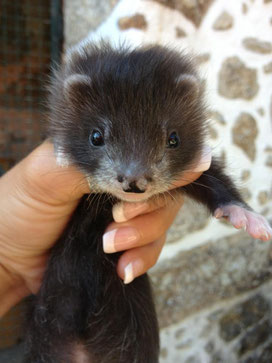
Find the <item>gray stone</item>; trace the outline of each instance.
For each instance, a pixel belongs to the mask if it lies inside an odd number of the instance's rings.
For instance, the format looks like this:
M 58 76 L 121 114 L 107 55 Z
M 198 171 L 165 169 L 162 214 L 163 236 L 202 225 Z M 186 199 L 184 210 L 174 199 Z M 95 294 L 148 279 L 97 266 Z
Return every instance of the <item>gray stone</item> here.
M 242 339 L 239 345 L 238 352 L 239 356 L 241 356 L 250 351 L 257 348 L 258 346 L 263 344 L 268 338 L 270 334 L 272 326 L 268 320 L 267 320 L 263 322 L 262 322 L 245 334 L 245 335 Z
M 187 35 L 185 31 L 181 28 L 179 27 L 177 27 L 175 28 L 176 32 L 176 37 L 178 38 L 185 37 Z
M 160 357 L 163 358 L 167 358 L 168 354 L 168 352 L 166 348 L 162 348 L 160 352 Z
M 249 201 L 252 197 L 252 194 L 248 188 L 244 187 L 240 189 L 241 194 L 245 201 Z
M 268 346 L 272 347 L 272 329 L 267 336 L 267 331 L 266 322 L 270 320 L 272 324 L 271 314 L 272 300 L 272 280 L 270 279 L 267 283 L 254 290 L 234 296 L 232 299 L 228 299 L 208 306 L 204 309 L 200 309 L 190 316 L 188 313 L 183 322 L 175 321 L 173 326 L 162 331 L 162 346 L 167 348 L 170 345 L 174 347 L 180 343 L 180 348 L 184 350 L 175 353 L 175 358 L 169 356 L 165 362 L 170 363 L 175 362 L 185 363 L 187 357 L 194 357 L 194 360 L 207 363 L 255 363 L 260 362 L 265 363 L 272 362 L 271 357 L 272 349 L 269 350 Z M 235 322 L 240 330 L 229 340 L 223 339 L 220 332 L 222 328 L 228 330 L 225 334 L 232 334 L 233 328 L 231 327 Z M 174 333 L 181 329 L 181 336 L 177 340 Z M 239 356 L 238 352 L 244 350 L 244 354 Z M 190 344 L 186 348 L 186 343 Z M 223 325 L 223 317 L 225 321 Z
M 213 120 L 220 124 L 221 125 L 226 125 L 226 122 L 223 116 L 220 112 L 216 111 L 209 111 L 208 113 L 208 117 Z
M 260 214 L 264 216 L 268 216 L 270 213 L 270 211 L 268 207 L 264 208 L 260 211 Z
M 232 99 L 240 98 L 242 99 L 251 100 L 257 93 L 259 89 L 259 86 L 257 82 L 257 72 L 255 69 L 247 68 L 243 62 L 237 57 L 230 57 L 225 60 L 222 65 L 221 69 L 219 73 L 219 79 L 218 90 L 220 95 L 227 98 Z
M 184 363 L 201 363 L 200 359 L 199 359 L 195 356 L 191 356 L 189 357 L 188 357 Z
M 262 41 L 256 38 L 249 37 L 249 38 L 244 39 L 242 42 L 243 45 L 247 50 L 262 54 L 268 54 L 272 52 L 272 42 Z
M 270 344 L 264 348 L 259 357 L 258 358 L 258 363 L 265 363 L 272 362 L 272 345 L 270 341 Z M 255 363 L 257 361 L 253 362 Z
M 220 160 L 221 160 L 223 165 L 227 164 L 226 163 L 226 154 L 225 150 L 223 150 L 221 151 Z
M 232 129 L 232 135 L 233 143 L 242 149 L 246 154 L 250 160 L 254 161 L 256 154 L 256 147 L 255 143 L 258 133 L 257 124 L 255 119 L 250 114 L 246 113 L 241 113 L 237 119 L 233 128 Z
M 238 362 L 245 363 L 271 363 L 272 361 L 272 343 L 271 341 L 267 341 L 269 342 L 257 352 L 256 353 L 255 349 L 253 353 L 248 355 L 248 356 L 245 360 L 241 360 Z
M 89 32 L 96 29 L 110 14 L 115 5 L 117 4 L 118 0 L 106 0 L 102 1 L 98 0 L 65 0 L 64 24 L 65 36 L 65 44 L 67 48 L 74 45 L 86 37 Z
M 270 265 L 271 261 L 269 252 L 270 248 L 268 244 L 263 244 L 253 240 L 243 232 L 218 240 L 218 243 L 208 243 L 207 245 L 195 248 L 189 251 L 181 252 L 175 257 L 157 264 L 154 268 L 151 275 L 153 280 L 158 314 L 161 327 L 165 327 L 171 324 L 176 323 L 199 309 L 203 309 L 220 300 L 225 299 L 258 286 L 269 279 L 272 275 Z
M 252 355 L 250 354 L 246 359 L 241 361 L 240 359 L 239 363 L 241 362 L 242 363 L 256 363 L 258 358 L 257 359 L 257 354 L 253 353 Z M 257 362 L 259 363 L 259 361 Z M 265 363 L 267 363 L 266 361 Z
M 243 170 L 241 177 L 242 182 L 243 181 L 247 181 L 250 177 L 251 173 L 250 170 Z
M 132 28 L 140 29 L 141 30 L 145 30 L 147 27 L 147 23 L 145 18 L 144 15 L 140 14 L 137 13 L 136 15 L 123 17 L 118 20 L 118 25 L 121 30 L 126 30 Z
M 270 121 L 272 125 L 272 94 L 270 98 L 269 111 Z
M 267 203 L 269 199 L 269 195 L 267 191 L 260 191 L 258 195 L 258 200 L 261 205 L 263 205 Z
M 192 340 L 187 340 L 187 341 L 180 343 L 175 346 L 175 349 L 180 350 L 182 350 L 190 348 L 192 345 Z
M 248 8 L 247 4 L 243 3 L 242 6 L 242 12 L 243 14 L 247 14 L 248 10 Z
M 178 329 L 175 333 L 175 337 L 176 339 L 180 339 L 184 334 L 185 331 L 183 327 L 182 329 Z
M 265 165 L 267 166 L 272 167 L 272 155 L 268 155 L 266 159 Z
M 210 341 L 206 344 L 205 349 L 205 350 L 207 353 L 211 353 L 213 352 L 215 347 L 214 346 L 214 342 Z
M 217 351 L 218 352 L 215 352 L 212 356 L 211 363 L 225 363 L 225 361 L 224 359 L 221 355 L 221 353 Z
M 264 108 L 260 107 L 257 109 L 258 114 L 263 117 L 265 114 Z
M 257 323 L 266 315 L 270 312 L 270 307 L 268 302 L 260 295 L 255 295 L 254 297 L 242 303 L 235 306 L 220 319 L 219 324 L 219 331 L 220 335 L 224 340 L 228 342 L 234 339 L 238 336 L 247 328 L 252 326 Z
M 210 6 L 213 2 L 215 0 L 153 0 L 165 6 L 175 9 L 180 12 L 197 26 L 201 24 L 202 20 L 204 17 Z
M 222 320 L 220 328 L 220 334 L 223 339 L 228 342 L 240 335 L 240 334 L 242 330 L 240 322 L 239 317 L 238 315 L 230 315 L 232 316 L 228 316 Z
M 227 30 L 231 28 L 233 25 L 233 18 L 228 12 L 224 11 L 216 20 L 213 26 L 213 29 L 219 31 Z
M 270 62 L 264 66 L 263 69 L 264 73 L 272 73 L 272 62 Z
M 195 62 L 199 65 L 204 63 L 210 60 L 210 54 L 208 53 L 202 53 L 204 54 L 197 55 L 195 58 Z
M 208 133 L 211 139 L 217 139 L 218 137 L 218 133 L 217 131 L 213 126 L 209 125 L 208 129 Z
M 167 243 L 172 243 L 177 241 L 188 234 L 202 229 L 207 225 L 209 221 L 209 217 L 207 211 L 201 206 L 186 198 L 185 202 L 168 232 L 167 239 Z

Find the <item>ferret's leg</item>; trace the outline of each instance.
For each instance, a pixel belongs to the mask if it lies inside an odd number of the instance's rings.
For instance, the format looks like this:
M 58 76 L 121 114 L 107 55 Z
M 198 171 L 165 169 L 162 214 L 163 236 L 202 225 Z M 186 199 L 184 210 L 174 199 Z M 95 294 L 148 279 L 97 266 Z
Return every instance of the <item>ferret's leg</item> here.
M 217 161 L 213 159 L 210 169 L 202 174 L 196 181 L 182 188 L 188 195 L 206 206 L 216 218 L 226 217 L 235 228 L 243 228 L 253 237 L 266 241 L 272 238 L 272 229 L 266 219 L 260 215 L 252 211 L 250 207 L 244 202 L 240 194 L 231 179 L 224 173 L 223 169 Z
M 262 216 L 252 211 L 250 211 L 238 205 L 232 204 L 234 205 L 227 205 L 220 207 L 215 211 L 214 216 L 218 218 L 224 217 L 228 219 L 233 226 L 238 229 L 242 228 L 246 230 L 252 237 L 261 239 L 265 241 L 271 239 L 272 235 L 272 230 L 269 224 L 266 219 Z

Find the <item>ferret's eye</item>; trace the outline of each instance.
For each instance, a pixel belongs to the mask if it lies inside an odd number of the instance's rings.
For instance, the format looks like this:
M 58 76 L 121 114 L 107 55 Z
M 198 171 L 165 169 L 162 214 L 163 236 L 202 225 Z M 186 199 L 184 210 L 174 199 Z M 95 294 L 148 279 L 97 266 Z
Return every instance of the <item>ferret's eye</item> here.
M 169 136 L 167 142 L 167 147 L 170 148 L 175 148 L 179 146 L 180 142 L 180 140 L 176 132 L 172 132 Z
M 95 146 L 103 146 L 104 144 L 104 139 L 101 132 L 97 130 L 93 130 L 89 138 L 90 143 Z

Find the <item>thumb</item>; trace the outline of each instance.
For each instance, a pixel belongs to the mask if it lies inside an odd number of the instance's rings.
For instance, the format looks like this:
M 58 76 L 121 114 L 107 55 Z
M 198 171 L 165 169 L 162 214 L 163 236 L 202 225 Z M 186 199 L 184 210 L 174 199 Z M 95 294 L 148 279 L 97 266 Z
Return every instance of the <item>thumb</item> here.
M 45 141 L 15 167 L 11 172 L 16 172 L 20 179 L 20 183 L 28 194 L 30 194 L 32 198 L 55 205 L 74 202 L 81 198 L 83 194 L 91 192 L 85 177 L 85 176 L 72 165 L 62 166 L 58 165 L 54 152 L 54 147 L 49 141 Z

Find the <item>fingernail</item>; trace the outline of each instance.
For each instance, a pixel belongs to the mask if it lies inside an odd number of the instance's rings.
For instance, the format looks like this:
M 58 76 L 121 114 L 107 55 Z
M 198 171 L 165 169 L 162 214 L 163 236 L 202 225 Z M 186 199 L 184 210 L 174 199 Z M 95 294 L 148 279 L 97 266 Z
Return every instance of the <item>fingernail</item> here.
M 112 209 L 113 218 L 115 222 L 122 222 L 126 221 L 126 219 L 124 213 L 124 206 L 122 202 L 114 205 Z
M 219 208 L 217 209 L 216 209 L 214 213 L 214 217 L 218 219 L 222 217 L 223 215 L 223 211 Z
M 266 232 L 266 236 L 267 240 L 270 240 L 271 238 L 271 232 Z
M 142 202 L 144 203 L 118 203 L 113 206 L 113 217 L 116 223 L 117 222 L 123 222 L 131 219 L 138 215 L 139 215 L 148 209 L 148 203 Z
M 124 284 L 128 284 L 132 282 L 135 278 L 136 277 L 140 275 L 144 272 L 143 267 L 143 261 L 140 259 L 138 259 L 130 263 L 125 267 L 124 272 Z
M 132 263 L 130 263 L 125 267 L 124 272 L 124 284 L 128 284 L 134 280 L 133 272 L 133 268 Z
M 103 236 L 103 249 L 105 253 L 114 253 L 123 249 L 126 249 L 130 247 L 129 245 L 132 243 L 136 242 L 139 238 L 139 234 L 137 230 L 134 228 L 127 227 L 123 228 L 115 229 L 105 233 Z
M 205 145 L 202 151 L 201 157 L 200 158 L 197 162 L 196 166 L 191 170 L 194 172 L 200 172 L 208 170 L 211 164 L 212 155 L 211 154 L 211 148 L 207 145 Z

